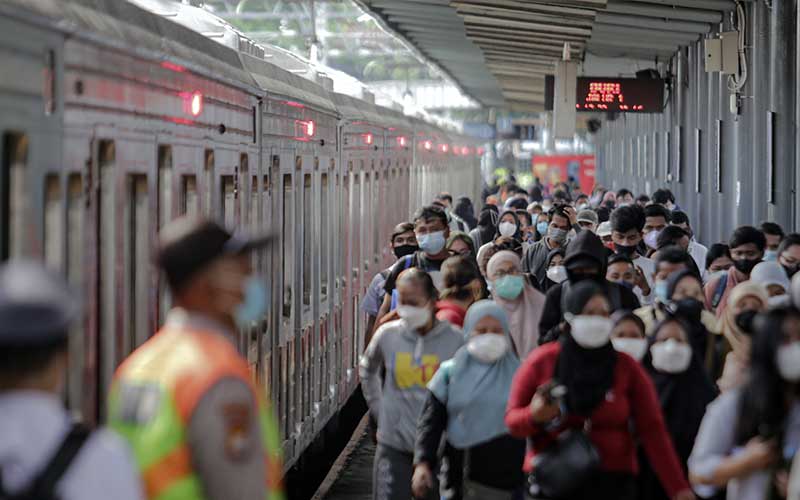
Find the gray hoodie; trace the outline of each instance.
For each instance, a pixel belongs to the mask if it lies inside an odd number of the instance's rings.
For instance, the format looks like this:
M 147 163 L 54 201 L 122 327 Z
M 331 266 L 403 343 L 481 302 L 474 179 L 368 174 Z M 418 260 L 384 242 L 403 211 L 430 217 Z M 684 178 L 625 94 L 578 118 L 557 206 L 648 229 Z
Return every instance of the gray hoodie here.
M 464 342 L 461 332 L 446 321 L 436 321 L 432 330 L 423 336 L 408 328 L 402 319 L 384 324 L 375 334 L 360 361 L 360 373 L 362 389 L 371 413 L 378 422 L 377 442 L 403 452 L 413 453 L 418 419 L 422 411 L 427 393 L 427 385 L 443 362 L 451 358 Z M 385 367 L 387 380 L 381 381 L 381 370 Z

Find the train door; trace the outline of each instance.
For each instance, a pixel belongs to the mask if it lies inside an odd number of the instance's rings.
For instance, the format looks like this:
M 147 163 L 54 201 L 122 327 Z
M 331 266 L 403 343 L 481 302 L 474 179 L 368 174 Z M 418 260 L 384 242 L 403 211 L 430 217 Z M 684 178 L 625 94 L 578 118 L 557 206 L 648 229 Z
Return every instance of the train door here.
M 316 370 L 314 359 L 316 352 L 314 338 L 318 309 L 318 289 L 315 245 L 318 240 L 317 228 L 318 220 L 316 209 L 318 194 L 317 182 L 318 158 L 308 154 L 298 155 L 296 169 L 302 176 L 302 193 L 300 217 L 302 228 L 300 279 L 302 291 L 302 310 L 299 337 L 300 346 L 298 399 L 300 404 L 298 426 L 296 431 L 298 446 L 303 449 L 312 432 L 303 432 L 311 423 L 308 419 L 311 415 Z

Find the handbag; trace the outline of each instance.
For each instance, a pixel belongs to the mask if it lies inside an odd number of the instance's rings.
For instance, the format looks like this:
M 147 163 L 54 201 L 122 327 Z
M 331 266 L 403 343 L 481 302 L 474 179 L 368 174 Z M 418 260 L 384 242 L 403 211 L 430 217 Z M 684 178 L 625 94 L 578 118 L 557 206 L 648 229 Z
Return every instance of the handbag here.
M 598 451 L 590 440 L 588 434 L 590 423 L 587 419 L 582 429 L 569 429 L 559 434 L 555 442 L 548 448 L 534 457 L 533 462 L 533 469 L 528 478 L 530 496 L 534 498 L 544 498 L 556 500 L 566 499 L 582 488 L 599 468 L 600 458 Z

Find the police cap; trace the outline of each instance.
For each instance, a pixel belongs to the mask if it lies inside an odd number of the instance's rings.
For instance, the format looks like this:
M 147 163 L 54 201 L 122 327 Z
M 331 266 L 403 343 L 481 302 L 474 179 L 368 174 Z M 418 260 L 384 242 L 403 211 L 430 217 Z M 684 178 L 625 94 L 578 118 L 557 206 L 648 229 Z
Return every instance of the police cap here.
M 0 267 L 0 345 L 11 346 L 35 346 L 49 344 L 67 337 L 70 324 L 80 315 L 80 307 L 75 295 L 61 276 L 46 270 L 40 263 L 24 260 L 12 260 Z
M 207 267 L 213 260 L 228 255 L 238 255 L 267 246 L 274 237 L 270 235 L 252 238 L 232 234 L 214 221 L 203 219 L 180 218 L 167 225 L 160 234 L 156 258 L 157 263 L 165 273 L 170 288 L 174 291 L 180 290 L 199 271 Z

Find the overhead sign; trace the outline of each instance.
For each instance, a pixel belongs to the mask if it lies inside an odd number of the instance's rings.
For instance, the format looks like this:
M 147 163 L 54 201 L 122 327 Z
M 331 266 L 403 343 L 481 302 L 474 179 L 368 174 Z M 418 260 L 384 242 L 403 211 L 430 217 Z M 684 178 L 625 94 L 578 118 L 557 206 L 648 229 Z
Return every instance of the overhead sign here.
M 658 113 L 663 112 L 664 86 L 664 79 L 629 78 L 587 77 L 578 77 L 576 85 L 576 98 L 575 107 L 577 111 L 584 112 Z M 545 101 L 546 109 L 552 109 L 552 99 L 555 83 L 553 78 L 546 78 Z

